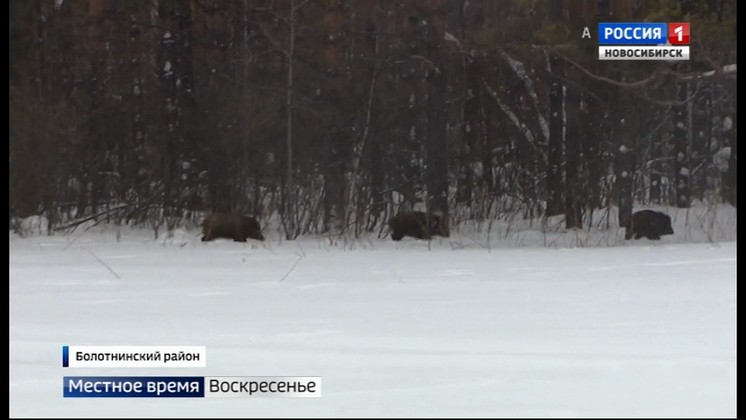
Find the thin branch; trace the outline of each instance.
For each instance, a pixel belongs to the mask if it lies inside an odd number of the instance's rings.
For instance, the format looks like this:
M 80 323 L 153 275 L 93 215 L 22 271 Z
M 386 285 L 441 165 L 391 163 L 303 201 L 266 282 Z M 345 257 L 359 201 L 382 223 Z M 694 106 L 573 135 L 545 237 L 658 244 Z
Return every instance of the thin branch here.
M 733 77 L 737 77 L 737 64 L 728 64 L 716 69 L 695 74 L 687 75 L 678 75 L 678 79 L 686 81 L 693 80 L 697 80 L 714 77 L 720 76 L 721 77 L 728 76 Z
M 287 59 L 289 55 L 287 51 L 282 46 L 279 42 L 269 35 L 269 31 L 268 31 L 263 23 L 259 22 L 257 22 L 262 31 L 262 33 L 274 46 L 276 51 L 277 51 L 284 55 L 286 59 Z
M 136 203 L 127 204 L 111 209 L 105 210 L 93 215 L 70 223 L 66 225 L 55 228 L 55 231 L 59 231 L 71 228 L 72 227 L 76 227 L 88 221 L 96 218 L 103 215 L 120 210 L 133 206 Z
M 556 52 L 555 53 L 561 58 L 574 66 L 592 79 L 607 83 L 615 86 L 627 88 L 643 87 L 653 82 L 665 73 L 665 75 L 673 76 L 676 79 L 682 81 L 689 81 L 718 76 L 737 76 L 737 64 L 730 64 L 716 67 L 712 70 L 693 74 L 684 74 L 675 72 L 670 70 L 656 71 L 648 78 L 632 82 L 628 82 L 616 80 L 595 74 L 578 63 L 566 56 Z M 551 51 L 557 51 L 555 48 Z
M 95 254 L 87 248 L 83 247 L 86 251 L 102 264 L 103 266 L 107 268 L 109 272 L 113 274 L 116 278 L 121 279 L 121 277 L 107 264 L 100 258 Z
M 484 78 L 480 79 L 488 92 L 491 98 L 495 101 L 498 106 L 506 115 L 511 122 L 519 129 L 535 152 L 539 154 L 545 162 L 547 160 L 547 156 L 543 150 L 537 146 L 535 138 L 530 128 L 525 124 L 523 124 L 515 113 L 511 111 L 509 107 L 502 102 L 495 91 L 491 88 Z
M 607 83 L 615 86 L 627 88 L 643 87 L 658 79 L 659 75 L 658 72 L 653 73 L 650 77 L 640 80 L 632 82 L 627 82 L 615 80 L 613 79 L 595 74 L 578 63 L 566 56 L 561 54 L 553 49 L 552 52 L 581 71 L 589 77 L 595 80 Z
M 294 270 L 295 268 L 303 258 L 303 256 L 302 255 L 298 255 L 298 259 L 296 261 L 291 267 L 288 271 L 279 281 L 279 282 L 283 282 Z
M 505 51 L 501 51 L 500 54 L 507 63 L 516 76 L 521 80 L 531 100 L 533 106 L 537 114 L 540 128 L 545 140 L 549 139 L 549 126 L 540 108 L 539 99 L 532 80 L 525 68 L 525 65 L 520 61 L 508 55 Z
M 668 107 L 672 107 L 685 105 L 694 99 L 697 95 L 700 89 L 700 85 L 697 85 L 691 94 L 682 100 L 671 100 L 667 101 L 653 98 L 643 93 L 636 94 L 638 97 L 654 104 Z

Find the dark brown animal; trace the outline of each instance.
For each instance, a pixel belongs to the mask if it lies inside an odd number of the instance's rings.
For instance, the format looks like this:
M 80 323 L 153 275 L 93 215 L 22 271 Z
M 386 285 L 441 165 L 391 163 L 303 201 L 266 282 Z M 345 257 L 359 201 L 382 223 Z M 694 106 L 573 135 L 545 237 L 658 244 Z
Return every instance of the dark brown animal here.
M 629 224 L 625 228 L 625 239 L 631 239 L 633 235 L 637 239 L 645 237 L 651 240 L 660 240 L 662 235 L 674 234 L 671 223 L 670 217 L 664 213 L 651 210 L 643 210 L 634 213 L 631 218 Z
M 389 224 L 391 232 L 391 236 L 394 241 L 399 241 L 405 236 L 429 240 L 434 235 L 448 237 L 450 233 L 446 219 L 438 214 L 414 211 L 400 213 L 390 219 Z
M 238 242 L 246 242 L 246 238 L 250 238 L 262 241 L 264 240 L 260 226 L 256 219 L 246 216 L 231 214 L 220 213 L 208 215 L 202 222 L 202 229 L 203 236 L 202 241 L 211 241 L 218 238 L 232 239 Z

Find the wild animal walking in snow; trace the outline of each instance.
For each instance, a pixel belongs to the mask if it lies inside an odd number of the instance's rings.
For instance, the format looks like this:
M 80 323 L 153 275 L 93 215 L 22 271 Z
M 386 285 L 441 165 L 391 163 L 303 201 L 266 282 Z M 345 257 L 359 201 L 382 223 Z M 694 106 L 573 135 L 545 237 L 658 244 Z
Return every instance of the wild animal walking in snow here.
M 203 236 L 202 241 L 211 241 L 218 238 L 232 239 L 238 242 L 246 242 L 247 238 L 263 241 L 264 238 L 262 234 L 260 225 L 256 219 L 248 216 L 220 213 L 208 215 L 202 222 L 202 230 Z
M 625 228 L 625 239 L 631 239 L 633 235 L 637 239 L 645 237 L 651 240 L 659 240 L 662 235 L 674 234 L 671 223 L 670 217 L 664 213 L 651 210 L 642 210 L 634 213 L 630 219 L 629 223 Z
M 399 241 L 405 236 L 409 236 L 420 239 L 425 239 L 429 240 L 433 235 L 448 237 L 450 233 L 447 220 L 439 214 L 416 211 L 401 212 L 389 220 L 389 224 L 393 241 Z

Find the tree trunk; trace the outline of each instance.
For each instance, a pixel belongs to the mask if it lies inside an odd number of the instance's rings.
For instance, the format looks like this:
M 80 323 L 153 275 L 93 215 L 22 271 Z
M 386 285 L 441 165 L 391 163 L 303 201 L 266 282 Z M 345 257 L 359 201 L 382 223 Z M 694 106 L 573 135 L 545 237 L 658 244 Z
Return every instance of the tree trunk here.
M 296 212 L 294 196 L 295 191 L 293 179 L 293 75 L 295 40 L 295 0 L 290 0 L 289 23 L 289 41 L 287 55 L 287 74 L 285 107 L 286 111 L 286 165 L 285 182 L 283 195 L 284 207 L 283 221 L 286 239 L 291 240 L 295 239 L 298 235 L 296 227 Z
M 583 118 L 585 116 L 583 111 L 584 107 L 581 95 L 572 88 L 568 88 L 567 104 L 572 108 L 572 112 L 568 112 L 566 120 L 567 127 L 565 141 L 566 155 L 565 176 L 565 220 L 567 229 L 575 228 L 582 229 L 582 210 L 580 192 L 579 177 L 578 175 L 580 163 L 580 145 L 582 133 L 581 126 L 584 123 Z
M 618 195 L 619 216 L 618 220 L 620 228 L 628 225 L 633 211 L 632 183 L 633 179 L 634 163 L 634 155 L 633 150 L 622 143 L 617 151 L 615 161 L 615 166 L 616 184 Z
M 662 188 L 661 184 L 662 178 L 661 174 L 663 173 L 661 159 L 662 161 L 664 137 L 656 133 L 652 139 L 648 159 L 648 167 L 650 180 L 649 191 L 649 202 L 653 204 L 661 204 L 661 198 Z
M 427 161 L 426 175 L 428 196 L 426 205 L 430 211 L 439 212 L 448 220 L 448 158 L 446 125 L 447 121 L 446 105 L 448 82 L 445 58 L 439 40 L 443 38 L 442 33 L 438 37 L 438 29 L 442 27 L 435 17 L 432 23 L 432 30 L 435 34 L 428 43 L 429 57 L 434 65 L 428 72 L 427 77 L 429 89 L 427 97 L 427 106 L 428 110 L 426 147 Z
M 485 104 L 485 106 L 480 106 L 480 116 L 482 120 L 480 124 L 481 136 L 481 152 L 482 174 L 480 181 L 480 217 L 486 219 L 490 217 L 489 211 L 492 203 L 499 194 L 498 188 L 499 182 L 495 182 L 495 173 L 493 153 L 494 145 L 492 139 L 499 131 L 495 127 L 496 122 L 492 120 L 492 113 L 487 110 L 491 109 Z
M 427 166 L 426 173 L 429 209 L 433 211 L 441 212 L 448 217 L 447 166 L 446 115 L 444 107 L 446 96 L 446 84 L 445 67 L 435 67 L 428 76 L 430 90 L 428 94 L 428 119 L 426 144 L 427 156 Z
M 462 141 L 459 159 L 459 172 L 457 190 L 457 200 L 459 204 L 465 204 L 470 208 L 472 203 L 473 173 L 471 166 L 479 132 L 479 104 L 481 69 L 479 64 L 476 58 L 470 55 L 466 55 L 463 60 L 464 72 L 464 97 L 462 131 Z
M 702 162 L 699 177 L 699 192 L 700 200 L 704 202 L 708 187 L 710 170 L 712 163 L 712 148 L 713 126 L 713 115 L 712 92 L 707 89 L 703 103 L 704 109 L 704 139 L 700 140 L 701 148 L 700 146 Z
M 737 143 L 737 119 L 735 114 L 732 115 L 732 122 L 733 126 L 728 132 L 728 136 L 730 148 L 730 153 L 729 160 L 724 182 L 724 199 L 735 207 L 737 206 L 737 155 L 736 151 Z
M 326 103 L 339 110 L 329 116 L 324 134 L 326 147 L 325 154 L 326 163 L 324 167 L 324 231 L 343 232 L 345 227 L 346 214 L 345 195 L 345 176 L 348 144 L 350 136 L 347 131 L 347 120 L 344 104 L 345 96 L 350 93 L 345 87 L 345 66 L 344 39 L 342 25 L 343 12 L 339 0 L 324 0 L 324 16 L 325 42 L 323 50 L 323 61 L 327 78 L 322 95 L 326 99 Z M 348 193 L 354 194 L 353 190 Z
M 676 194 L 676 206 L 679 208 L 686 208 L 690 207 L 690 176 L 688 152 L 689 148 L 689 135 L 691 128 L 689 125 L 688 111 L 691 101 L 686 101 L 688 103 L 676 106 L 674 120 L 674 182 Z M 688 84 L 679 86 L 679 100 L 682 101 L 688 99 Z
M 563 134 L 565 115 L 563 106 L 564 102 L 563 86 L 561 79 L 564 75 L 563 60 L 551 53 L 550 60 L 550 70 L 551 85 L 549 95 L 550 114 L 549 119 L 548 158 L 546 173 L 547 201 L 546 216 L 550 217 L 564 212 L 563 200 L 562 154 Z

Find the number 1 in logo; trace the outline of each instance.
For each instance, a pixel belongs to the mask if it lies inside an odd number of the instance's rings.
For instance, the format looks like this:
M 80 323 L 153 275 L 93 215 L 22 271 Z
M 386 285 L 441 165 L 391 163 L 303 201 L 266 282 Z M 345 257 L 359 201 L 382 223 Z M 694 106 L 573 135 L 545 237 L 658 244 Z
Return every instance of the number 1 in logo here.
M 690 42 L 690 23 L 668 23 L 668 43 L 672 45 L 688 45 Z

